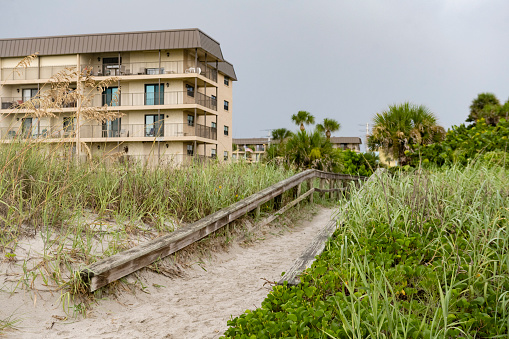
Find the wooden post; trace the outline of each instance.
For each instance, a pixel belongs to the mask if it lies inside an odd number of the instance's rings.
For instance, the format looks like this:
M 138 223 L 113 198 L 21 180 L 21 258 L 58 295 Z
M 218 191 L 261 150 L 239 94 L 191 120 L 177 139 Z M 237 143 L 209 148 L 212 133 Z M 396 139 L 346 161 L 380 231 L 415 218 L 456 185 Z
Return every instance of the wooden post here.
M 324 189 L 325 179 L 321 178 L 320 177 L 320 182 L 319 187 L 320 189 Z M 324 198 L 322 197 L 324 197 L 324 193 L 322 191 L 320 194 L 320 197 Z
M 255 217 L 257 220 L 260 216 L 260 205 L 258 205 L 255 210 Z
M 296 197 L 298 198 L 301 194 L 301 188 L 302 184 L 298 184 L 297 187 L 297 191 L 296 195 L 297 195 Z
M 338 180 L 334 181 L 336 182 L 335 187 L 338 188 L 342 188 L 342 181 L 338 179 Z M 339 200 L 341 196 L 342 192 L 338 190 L 336 193 L 336 200 Z
M 312 189 L 313 187 L 313 180 L 315 179 L 308 179 L 307 182 L 307 187 L 308 185 L 307 189 L 308 191 Z M 313 201 L 313 198 L 314 192 L 311 194 L 310 195 L 309 201 L 312 205 Z
M 333 189 L 334 187 L 334 180 L 332 179 L 328 179 L 329 187 L 329 189 Z M 328 193 L 329 199 L 332 199 L 333 196 L 333 192 L 330 192 Z
M 277 210 L 281 209 L 282 205 L 282 194 L 275 196 L 274 199 L 274 210 Z

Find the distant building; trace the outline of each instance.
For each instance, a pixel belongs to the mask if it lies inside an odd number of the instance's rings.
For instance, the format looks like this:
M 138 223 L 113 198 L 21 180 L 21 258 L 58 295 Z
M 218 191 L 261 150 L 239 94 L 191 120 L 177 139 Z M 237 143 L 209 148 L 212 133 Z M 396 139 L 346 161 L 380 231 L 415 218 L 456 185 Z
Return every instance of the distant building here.
M 331 136 L 330 141 L 333 145 L 334 148 L 339 148 L 343 150 L 347 150 L 345 149 L 351 150 L 356 152 L 360 152 L 360 146 L 362 143 L 361 138 L 357 137 L 332 137 Z
M 269 138 L 232 138 L 233 145 L 232 158 L 234 160 L 241 159 L 245 159 L 249 162 L 257 162 L 261 160 L 265 151 L 269 143 Z M 360 152 L 360 144 L 362 144 L 361 138 L 357 137 L 331 137 L 330 140 L 334 148 L 339 148 L 343 150 L 348 149 L 356 152 Z M 272 144 L 280 142 L 277 140 L 271 140 Z
M 249 162 L 256 162 L 260 161 L 267 147 L 269 142 L 269 138 L 233 138 L 232 141 L 233 145 L 232 158 L 233 160 L 244 159 Z

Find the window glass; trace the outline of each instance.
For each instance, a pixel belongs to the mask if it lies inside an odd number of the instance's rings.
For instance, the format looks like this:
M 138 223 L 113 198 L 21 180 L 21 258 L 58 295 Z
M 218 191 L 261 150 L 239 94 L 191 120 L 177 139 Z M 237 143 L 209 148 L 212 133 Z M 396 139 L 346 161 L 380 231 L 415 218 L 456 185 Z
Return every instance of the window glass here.
M 145 105 L 163 105 L 164 103 L 164 84 L 159 85 L 157 84 L 149 84 L 145 85 Z
M 211 125 L 212 128 L 215 129 L 217 128 L 217 126 L 216 122 L 212 122 Z
M 229 127 L 228 126 L 224 126 L 224 135 L 227 135 L 225 136 L 229 135 Z
M 160 137 L 164 136 L 164 115 L 160 114 L 161 115 L 145 115 L 145 136 L 148 137 Z
M 187 155 L 191 155 L 192 157 L 193 153 L 193 145 L 189 144 L 187 146 Z
M 187 95 L 191 97 L 194 97 L 194 87 L 190 85 L 186 84 Z
M 224 110 L 228 111 L 229 109 L 229 102 L 225 100 L 224 103 Z
M 230 78 L 228 76 L 224 76 L 224 85 L 229 86 L 229 84 Z
M 192 115 L 188 115 L 187 118 L 188 126 L 194 126 L 194 116 Z

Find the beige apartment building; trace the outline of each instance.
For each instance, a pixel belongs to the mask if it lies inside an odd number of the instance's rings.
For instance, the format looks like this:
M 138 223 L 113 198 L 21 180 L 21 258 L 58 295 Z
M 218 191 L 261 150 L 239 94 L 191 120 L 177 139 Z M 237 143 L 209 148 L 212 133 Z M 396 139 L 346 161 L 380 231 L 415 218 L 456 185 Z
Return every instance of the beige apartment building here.
M 206 158 L 230 159 L 232 152 L 232 118 L 233 106 L 232 93 L 233 81 L 237 80 L 233 66 L 225 60 L 219 43 L 198 29 L 183 29 L 145 32 L 114 33 L 9 39 L 0 39 L 0 78 L 3 86 L 0 90 L 0 141 L 5 142 L 26 138 L 37 139 L 49 144 L 68 143 L 73 151 L 84 156 L 106 156 L 110 154 L 122 154 L 123 158 L 154 162 L 182 162 Z M 104 107 L 109 111 L 122 113 L 122 117 L 109 121 L 101 122 L 76 120 L 76 112 L 81 103 L 68 102 L 60 107 L 51 108 L 55 116 L 37 118 L 27 109 L 18 108 L 44 91 L 50 78 L 67 68 L 80 70 L 91 75 L 93 81 L 99 82 L 109 77 L 114 77 L 114 81 L 101 91 L 95 90 L 90 95 L 89 106 Z M 34 53 L 39 55 L 25 68 L 14 69 L 23 58 Z M 78 85 L 71 90 L 80 90 Z

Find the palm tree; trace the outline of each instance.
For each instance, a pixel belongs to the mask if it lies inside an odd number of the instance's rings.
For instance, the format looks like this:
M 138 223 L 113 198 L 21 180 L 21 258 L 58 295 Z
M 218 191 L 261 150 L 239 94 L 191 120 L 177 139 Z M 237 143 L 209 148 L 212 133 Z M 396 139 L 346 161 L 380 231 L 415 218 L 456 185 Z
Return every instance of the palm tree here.
M 310 113 L 306 111 L 300 111 L 296 114 L 293 114 L 291 118 L 294 123 L 298 126 L 300 125 L 300 130 L 303 131 L 305 130 L 304 125 L 308 125 L 313 124 L 315 123 L 315 119 L 313 115 Z
M 323 122 L 323 124 L 319 124 L 315 127 L 321 132 L 325 132 L 327 139 L 330 140 L 331 132 L 333 132 L 338 131 L 341 127 L 340 122 L 339 124 L 336 120 L 332 119 L 325 118 Z
M 418 145 L 429 144 L 443 140 L 445 135 L 445 131 L 443 127 L 438 125 L 436 116 L 427 108 L 423 105 L 419 106 L 407 102 L 400 104 L 390 105 L 388 110 L 376 114 L 373 119 L 374 125 L 371 135 L 368 136 L 368 146 L 373 150 L 380 148 L 388 155 L 392 155 L 394 159 L 399 161 L 400 166 L 406 162 L 405 151 L 412 149 L 413 145 Z
M 273 140 L 277 140 L 281 143 L 283 143 L 284 140 L 292 135 L 292 132 L 289 130 L 285 128 L 280 128 L 272 130 L 272 138 Z

